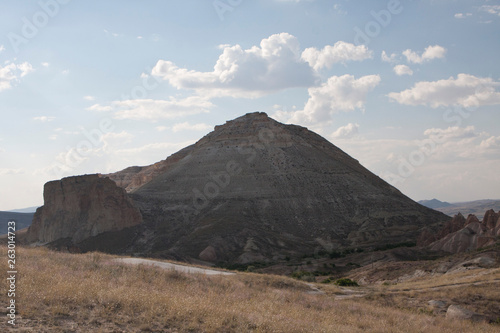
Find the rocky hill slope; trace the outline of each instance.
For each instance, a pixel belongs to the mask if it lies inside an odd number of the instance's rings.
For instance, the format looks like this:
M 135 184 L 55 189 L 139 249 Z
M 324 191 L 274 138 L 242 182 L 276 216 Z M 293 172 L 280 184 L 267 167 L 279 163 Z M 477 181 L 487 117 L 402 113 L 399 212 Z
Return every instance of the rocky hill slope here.
M 140 168 L 130 168 L 108 176 L 127 189 L 141 210 L 145 223 L 155 233 L 145 251 L 180 259 L 197 258 L 207 261 L 231 261 L 246 262 L 266 260 L 282 256 L 348 247 L 367 247 L 415 240 L 422 228 L 439 224 L 447 219 L 444 215 L 417 204 L 362 166 L 355 160 L 323 138 L 303 127 L 276 122 L 264 113 L 252 113 L 228 122 L 214 130 L 195 144 L 152 166 Z
M 362 166 L 354 159 L 320 136 L 303 127 L 278 123 L 263 113 L 258 112 L 245 115 L 220 126 L 197 142 L 162 161 L 146 167 L 131 167 L 117 173 L 101 176 L 104 182 L 113 182 L 126 190 L 133 203 L 140 211 L 143 223 L 135 227 L 139 235 L 125 251 L 142 255 L 172 258 L 193 261 L 242 263 L 277 260 L 289 256 L 295 257 L 318 251 L 331 251 L 342 248 L 366 248 L 395 243 L 414 242 L 423 229 L 437 230 L 448 217 L 413 201 Z M 62 215 L 53 209 L 44 208 L 44 223 L 33 224 L 45 227 L 31 228 L 32 239 L 51 241 L 59 237 L 73 237 L 73 243 L 86 249 L 106 247 L 107 237 L 96 235 L 95 228 L 100 224 L 90 218 L 89 206 L 72 204 L 71 214 Z M 111 222 L 131 214 L 117 214 L 122 210 L 131 210 L 131 203 L 124 199 L 118 200 L 129 208 L 117 208 L 113 210 L 117 215 L 110 215 L 107 230 L 113 229 L 116 223 L 125 226 L 135 225 L 139 218 L 130 219 L 125 222 Z M 79 195 L 93 197 L 94 205 L 108 206 L 82 188 Z M 52 196 L 46 196 L 46 207 L 65 203 Z M 84 225 L 75 237 L 75 224 L 68 219 L 78 215 L 78 225 Z M 78 182 L 78 176 L 71 181 Z M 57 208 L 65 211 L 65 206 Z

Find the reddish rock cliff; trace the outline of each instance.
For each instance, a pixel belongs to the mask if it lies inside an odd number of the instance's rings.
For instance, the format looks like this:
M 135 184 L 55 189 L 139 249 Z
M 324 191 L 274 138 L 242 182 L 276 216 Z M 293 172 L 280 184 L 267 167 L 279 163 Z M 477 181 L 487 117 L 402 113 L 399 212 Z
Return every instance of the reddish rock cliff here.
M 89 237 L 97 235 L 107 231 L 116 231 L 142 223 L 142 217 L 139 209 L 135 207 L 123 188 L 118 187 L 110 178 L 101 178 L 97 175 L 85 175 L 65 178 L 61 180 L 46 183 L 44 189 L 44 206 L 37 209 L 32 224 L 28 230 L 27 237 L 28 242 L 47 243 L 60 239 L 69 238 L 75 244 Z

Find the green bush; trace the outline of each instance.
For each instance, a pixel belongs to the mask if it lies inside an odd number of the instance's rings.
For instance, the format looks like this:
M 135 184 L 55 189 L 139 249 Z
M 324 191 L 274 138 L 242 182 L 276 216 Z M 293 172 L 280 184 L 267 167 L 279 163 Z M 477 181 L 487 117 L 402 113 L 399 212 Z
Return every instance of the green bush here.
M 335 284 L 339 286 L 358 286 L 358 283 L 355 281 L 348 278 L 342 278 L 335 281 Z
M 315 280 L 315 276 L 312 272 L 302 271 L 296 271 L 291 274 L 292 279 L 293 278 L 309 282 L 314 282 Z

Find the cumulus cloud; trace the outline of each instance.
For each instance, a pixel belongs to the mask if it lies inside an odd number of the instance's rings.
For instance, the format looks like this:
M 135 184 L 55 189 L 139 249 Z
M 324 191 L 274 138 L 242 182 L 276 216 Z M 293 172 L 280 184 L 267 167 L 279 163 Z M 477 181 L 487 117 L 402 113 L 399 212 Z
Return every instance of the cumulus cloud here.
M 5 51 L 5 49 L 4 45 L 0 45 L 0 53 L 4 51 Z
M 152 74 L 165 80 L 178 89 L 191 89 L 209 96 L 257 97 L 271 92 L 293 87 L 309 87 L 317 82 L 317 76 L 308 63 L 301 59 L 300 45 L 297 38 L 287 33 L 279 33 L 271 36 L 261 41 L 260 46 L 254 46 L 248 49 L 244 49 L 239 45 L 230 46 L 226 45 L 221 46 L 223 51 L 211 72 L 201 72 L 178 67 L 170 61 L 159 60 L 153 69 Z
M 315 123 L 329 120 L 332 114 L 342 111 L 352 111 L 356 109 L 364 110 L 365 103 L 367 94 L 375 88 L 379 84 L 381 80 L 379 75 L 369 75 L 361 77 L 358 79 L 351 75 L 344 75 L 342 76 L 333 76 L 329 78 L 327 82 L 318 87 L 312 87 L 308 89 L 309 94 L 309 98 L 303 110 L 293 112 L 291 119 L 292 122 L 300 122 Z
M 389 57 L 385 51 L 382 51 L 381 58 L 382 61 L 391 63 L 396 61 L 397 59 L 397 55 L 396 53 L 392 53 Z
M 401 104 L 410 105 L 428 105 L 434 108 L 455 105 L 465 107 L 475 107 L 485 105 L 491 105 L 500 104 L 500 93 L 495 90 L 500 84 L 494 81 L 490 78 L 482 78 L 467 74 L 457 74 L 457 79 L 452 77 L 443 80 L 435 81 L 424 81 L 418 82 L 410 89 L 399 92 L 392 92 L 388 94 L 389 98 Z
M 4 67 L 0 66 L 0 91 L 2 91 L 10 88 L 16 83 L 20 81 L 19 79 L 34 71 L 34 70 L 31 64 L 27 62 L 24 62 L 20 64 L 16 64 L 8 61 Z
M 362 45 L 358 46 L 341 41 L 320 49 L 312 47 L 302 51 L 298 39 L 293 35 L 286 33 L 280 33 L 261 40 L 260 45 L 245 49 L 238 45 L 220 45 L 222 53 L 211 71 L 203 72 L 179 67 L 169 60 L 159 60 L 150 73 L 165 80 L 178 89 L 188 89 L 196 91 L 200 95 L 210 97 L 227 96 L 253 98 L 289 88 L 315 86 L 319 84 L 319 77 L 317 70 L 330 67 L 335 64 L 350 61 L 361 61 L 372 57 L 372 52 Z
M 480 147 L 484 149 L 493 149 L 491 148 L 498 150 L 500 153 L 500 136 L 490 136 L 490 137 L 484 140 L 480 143 Z
M 358 134 L 359 125 L 356 123 L 350 123 L 345 126 L 339 127 L 336 131 L 331 134 L 331 138 L 334 139 L 341 139 L 350 138 Z
M 396 74 L 396 75 L 400 76 L 405 75 L 413 75 L 413 72 L 410 67 L 409 67 L 405 65 L 396 65 L 393 69 L 393 70 Z
M 195 124 L 191 124 L 187 122 L 182 122 L 184 123 L 178 123 L 172 126 L 173 133 L 186 130 L 197 131 L 206 131 L 212 129 L 212 126 L 202 123 Z
M 349 61 L 362 61 L 366 59 L 372 58 L 372 52 L 364 45 L 357 46 L 353 44 L 341 41 L 337 41 L 333 46 L 329 45 L 325 46 L 321 51 L 313 47 L 305 49 L 302 53 L 302 59 L 309 63 L 310 66 L 317 70 L 325 67 L 329 68 L 336 63 L 343 63 Z
M 403 51 L 403 54 L 406 58 L 409 63 L 415 63 L 420 64 L 431 60 L 440 58 L 444 58 L 447 50 L 443 47 L 438 45 L 428 46 L 421 55 L 418 54 L 410 49 Z

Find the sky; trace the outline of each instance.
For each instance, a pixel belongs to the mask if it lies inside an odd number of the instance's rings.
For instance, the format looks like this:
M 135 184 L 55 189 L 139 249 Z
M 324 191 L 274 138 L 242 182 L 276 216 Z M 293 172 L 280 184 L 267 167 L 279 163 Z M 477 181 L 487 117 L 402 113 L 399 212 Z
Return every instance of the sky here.
M 278 121 L 304 126 L 318 133 L 356 159 L 367 168 L 415 200 L 436 198 L 451 202 L 499 198 L 500 172 L 500 1 L 489 0 L 224 0 L 142 1 L 120 0 L 97 1 L 59 0 L 17 1 L 0 0 L 0 204 L 1 210 L 43 205 L 43 184 L 49 181 L 72 175 L 116 172 L 129 166 L 152 164 L 195 142 L 219 125 L 249 112 L 262 111 Z

